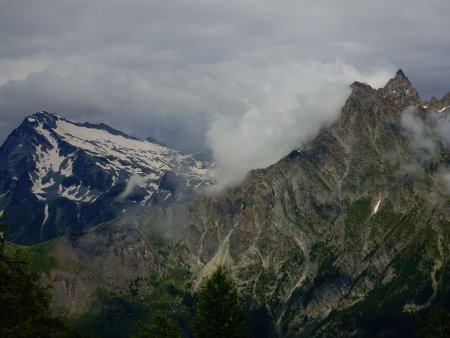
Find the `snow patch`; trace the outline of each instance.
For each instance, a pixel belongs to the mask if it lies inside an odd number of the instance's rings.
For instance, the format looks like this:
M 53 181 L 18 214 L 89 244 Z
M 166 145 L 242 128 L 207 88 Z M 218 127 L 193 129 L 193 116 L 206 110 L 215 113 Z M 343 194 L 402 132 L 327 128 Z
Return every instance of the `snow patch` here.
M 58 172 L 62 163 L 65 159 L 65 157 L 60 155 L 60 150 L 57 141 L 52 134 L 39 123 L 35 128 L 49 143 L 51 145 L 46 147 L 42 145 L 38 145 L 35 147 L 35 151 L 33 155 L 36 166 L 35 176 L 30 174 L 30 178 L 32 182 L 32 191 L 40 200 L 44 199 L 39 195 L 45 195 L 45 191 L 43 189 L 51 187 L 55 183 L 53 178 L 48 179 L 49 174 Z M 47 184 L 42 182 L 47 181 Z
M 97 162 L 96 165 L 105 170 L 126 171 L 132 175 L 138 175 L 142 176 L 153 175 L 149 180 L 158 180 L 166 171 L 172 171 L 177 172 L 182 171 L 185 176 L 195 178 L 202 178 L 209 177 L 209 170 L 205 168 L 203 162 L 197 161 L 190 155 L 182 154 L 169 148 L 149 142 L 125 137 L 125 136 L 112 134 L 105 130 L 89 128 L 75 124 L 63 119 L 56 120 L 57 128 L 54 130 L 62 139 L 75 147 L 80 148 L 95 156 L 103 157 L 107 163 L 101 163 Z
M 72 154 L 67 160 L 67 162 L 61 170 L 60 169 L 60 174 L 63 176 L 68 177 L 72 176 L 73 172 L 73 159 Z
M 118 169 L 133 168 L 133 162 L 137 161 L 148 167 L 161 170 L 168 169 L 168 164 L 165 158 L 168 154 L 169 149 L 149 142 L 132 139 L 119 135 L 114 135 L 104 130 L 94 129 L 76 125 L 64 120 L 56 121 L 57 127 L 55 131 L 62 139 L 76 147 L 83 149 L 92 154 L 109 158 L 114 157 L 120 161 L 108 161 L 112 166 Z
M 42 223 L 42 227 L 45 224 L 48 219 L 49 214 L 48 209 L 48 204 L 45 205 L 44 214 L 44 219 Z
M 165 202 L 172 194 L 169 192 L 164 199 L 163 202 Z
M 450 107 L 448 106 L 446 106 L 438 110 L 439 113 L 442 112 L 448 108 Z
M 371 213 L 376 214 L 379 208 L 381 201 L 382 200 L 378 200 L 376 204 L 373 209 L 373 212 Z
M 46 204 L 44 210 L 44 219 L 41 225 L 40 233 L 41 241 L 43 241 L 44 237 L 44 225 L 48 219 L 49 214 L 48 209 L 48 204 Z
M 65 157 L 60 155 L 60 151 L 57 140 L 54 137 L 49 130 L 45 129 L 40 123 L 36 128 L 36 129 L 41 135 L 45 137 L 50 144 L 50 148 L 45 149 L 40 145 L 36 147 L 36 154 L 37 158 L 41 165 L 43 169 L 46 169 L 48 173 L 49 171 L 58 172 L 63 161 L 64 161 Z
M 153 191 L 152 191 L 147 195 L 146 195 L 142 201 L 140 203 L 141 206 L 145 206 L 146 205 L 148 201 L 151 197 L 153 195 Z
M 91 194 L 90 186 L 86 187 L 82 186 L 82 184 L 77 185 L 73 185 L 69 187 L 64 187 L 60 184 L 58 188 L 58 194 L 62 197 L 66 198 L 66 199 L 78 202 L 92 203 L 96 201 L 101 194 Z

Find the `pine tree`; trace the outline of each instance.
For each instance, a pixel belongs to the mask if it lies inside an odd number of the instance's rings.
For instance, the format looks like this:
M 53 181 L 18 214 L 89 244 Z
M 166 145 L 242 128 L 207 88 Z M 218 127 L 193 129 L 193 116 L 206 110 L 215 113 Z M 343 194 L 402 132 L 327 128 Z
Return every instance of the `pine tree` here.
M 44 287 L 40 284 L 40 273 L 32 266 L 28 257 L 24 252 L 1 240 L 0 243 L 0 337 L 69 337 L 75 334 L 63 326 L 62 319 L 52 317 L 50 306 L 51 298 L 48 288 Z M 6 229 L 0 218 L 0 232 L 3 233 Z
M 418 336 L 426 338 L 436 338 L 440 337 L 444 338 L 450 338 L 450 312 L 446 310 L 446 309 L 439 305 L 433 305 L 430 309 L 429 316 L 427 320 L 422 320 L 421 323 L 422 324 L 418 332 Z
M 219 266 L 208 279 L 203 287 L 199 296 L 199 300 L 197 306 L 197 312 L 193 322 L 193 329 L 195 337 L 200 338 L 208 338 L 212 337 L 219 338 L 238 338 L 246 336 L 247 331 L 244 325 L 245 314 L 239 302 L 238 293 L 232 280 L 223 266 Z
M 138 328 L 136 333 L 130 335 L 130 338 L 181 338 L 180 331 L 179 327 L 176 321 L 169 317 L 162 314 L 158 314 L 153 317 L 149 323 L 146 323 L 139 321 L 137 323 Z

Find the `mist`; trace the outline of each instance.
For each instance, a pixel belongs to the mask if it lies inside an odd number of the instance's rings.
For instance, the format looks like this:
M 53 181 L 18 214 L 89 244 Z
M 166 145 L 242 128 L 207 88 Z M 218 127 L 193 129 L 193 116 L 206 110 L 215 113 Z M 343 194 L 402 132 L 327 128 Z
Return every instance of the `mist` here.
M 423 163 L 427 162 L 433 158 L 438 148 L 437 140 L 433 139 L 433 132 L 435 124 L 435 119 L 434 114 L 428 116 L 427 120 L 422 119 L 417 113 L 417 107 L 409 107 L 402 113 L 401 120 L 401 124 L 406 135 L 410 138 L 413 151 L 414 151 L 415 157 L 419 162 Z
M 424 115 L 419 113 L 417 107 L 409 107 L 402 113 L 401 122 L 403 132 L 410 140 L 413 157 L 410 163 L 404 163 L 401 167 L 401 173 L 406 174 L 415 179 L 423 177 L 427 171 L 428 166 L 433 163 L 442 163 L 442 156 L 449 156 L 450 145 L 449 141 L 450 135 L 450 110 L 446 109 L 441 111 L 434 109 L 429 110 Z M 434 184 L 433 188 L 429 194 L 428 199 L 434 205 L 446 200 L 450 193 L 450 166 L 447 164 L 441 164 L 433 174 L 433 180 Z

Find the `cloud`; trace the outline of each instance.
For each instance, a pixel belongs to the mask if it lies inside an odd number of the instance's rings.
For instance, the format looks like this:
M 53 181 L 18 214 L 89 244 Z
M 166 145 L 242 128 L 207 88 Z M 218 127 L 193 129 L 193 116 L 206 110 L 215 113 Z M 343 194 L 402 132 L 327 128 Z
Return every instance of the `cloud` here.
M 439 168 L 437 172 L 433 178 L 434 184 L 432 188 L 427 195 L 428 201 L 434 206 L 440 205 L 440 206 L 445 208 L 449 198 L 450 194 L 450 167 L 443 167 Z
M 434 157 L 440 150 L 450 148 L 450 110 L 444 110 L 440 112 L 433 109 L 429 110 L 424 114 L 419 114 L 419 113 L 416 107 L 409 107 L 402 112 L 401 120 L 401 124 L 404 134 L 410 138 L 412 149 L 419 160 L 426 161 Z
M 402 176 L 406 175 L 413 179 L 417 179 L 422 178 L 425 173 L 425 171 L 424 167 L 420 164 L 414 161 L 412 162 L 406 163 L 402 163 L 400 164 L 400 168 L 398 173 L 401 177 Z
M 239 182 L 250 169 L 267 167 L 310 138 L 316 135 L 321 127 L 332 122 L 339 116 L 340 110 L 350 92 L 349 84 L 354 80 L 365 80 L 375 86 L 383 85 L 388 78 L 387 73 L 381 74 L 379 70 L 363 74 L 351 66 L 341 62 L 331 63 L 317 62 L 313 60 L 299 60 L 288 63 L 273 63 L 269 66 L 258 70 L 248 69 L 240 69 L 246 75 L 236 84 L 236 94 L 245 99 L 245 104 L 233 114 L 219 114 L 213 118 L 205 138 L 219 169 L 218 176 L 219 185 L 231 185 Z
M 445 190 L 446 194 L 450 195 L 450 170 L 449 168 L 445 168 L 441 170 L 438 175 L 438 180 L 440 184 L 441 187 Z
M 432 0 L 426 3 L 416 0 L 364 2 L 354 0 L 313 2 L 286 0 L 211 1 L 191 0 L 188 5 L 182 0 L 155 1 L 81 0 L 75 3 L 49 0 L 26 2 L 5 0 L 0 13 L 0 143 L 25 115 L 41 110 L 56 112 L 76 121 L 103 122 L 123 131 L 142 138 L 151 136 L 183 151 L 211 153 L 221 168 L 224 182 L 234 182 L 250 168 L 265 166 L 273 162 L 335 118 L 348 92 L 348 85 L 356 79 L 379 87 L 399 68 L 403 68 L 423 97 L 440 96 L 450 88 L 450 47 L 448 40 L 450 3 L 444 0 Z
M 138 187 L 144 187 L 146 182 L 147 182 L 147 179 L 138 175 L 134 175 L 130 176 L 127 182 L 127 184 L 123 192 L 118 196 L 118 200 L 122 200 L 126 198 L 131 194 L 132 194 L 134 190 Z
M 409 163 L 403 163 L 400 168 L 400 175 L 405 174 L 415 179 L 423 178 L 426 172 L 433 180 L 433 185 L 431 190 L 427 196 L 429 202 L 433 205 L 446 202 L 450 192 L 450 169 L 445 163 L 444 156 L 448 156 L 450 148 L 449 138 L 450 122 L 450 110 L 445 110 L 440 112 L 432 109 L 423 114 L 418 112 L 417 108 L 413 107 L 409 107 L 402 113 L 401 122 L 404 134 L 409 137 L 414 156 Z
M 434 129 L 440 138 L 441 142 L 443 143 L 445 147 L 450 148 L 450 114 L 447 110 L 443 112 L 435 112 L 432 114 L 432 118 L 434 123 Z
M 433 109 L 426 112 L 425 115 L 420 115 L 415 107 L 409 107 L 402 113 L 401 120 L 401 125 L 405 134 L 410 138 L 412 148 L 419 162 L 426 162 L 434 158 L 441 150 L 450 148 L 450 112 L 448 109 L 440 112 Z
M 433 158 L 438 148 L 435 140 L 432 135 L 433 134 L 432 129 L 434 124 L 428 123 L 419 116 L 418 117 L 416 107 L 409 107 L 402 113 L 401 122 L 402 127 L 405 133 L 411 140 L 414 152 L 419 162 L 426 162 Z

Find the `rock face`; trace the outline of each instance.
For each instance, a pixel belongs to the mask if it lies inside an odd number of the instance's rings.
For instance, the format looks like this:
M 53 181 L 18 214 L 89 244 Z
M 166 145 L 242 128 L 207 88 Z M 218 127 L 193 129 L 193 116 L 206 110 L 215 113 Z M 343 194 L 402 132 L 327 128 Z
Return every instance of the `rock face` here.
M 194 269 L 199 279 L 207 274 L 211 267 L 220 262 L 229 262 L 243 291 L 270 308 L 282 336 L 335 336 L 343 332 L 346 337 L 359 319 L 367 320 L 372 316 L 375 321 L 388 313 L 400 314 L 406 311 L 415 311 L 427 306 L 436 296 L 445 294 L 447 281 L 436 273 L 449 268 L 449 242 L 447 236 L 450 226 L 450 191 L 448 183 L 450 157 L 448 141 L 449 129 L 444 132 L 434 124 L 449 120 L 448 108 L 425 110 L 416 91 L 401 70 L 382 89 L 376 90 L 365 84 L 355 83 L 339 119 L 334 126 L 321 132 L 316 138 L 267 169 L 252 171 L 242 185 L 223 198 L 195 200 L 192 207 L 191 236 L 184 240 L 191 251 L 199 254 Z M 433 152 L 425 157 L 414 147 L 423 137 L 433 144 Z M 414 115 L 414 126 L 405 122 L 407 114 Z M 416 128 L 423 128 L 418 134 Z
M 47 240 L 71 230 L 76 231 L 120 216 L 134 210 L 142 211 L 156 204 L 180 201 L 191 198 L 195 191 L 214 182 L 208 175 L 209 163 L 195 158 L 195 156 L 178 152 L 156 142 L 142 141 L 124 134 L 104 124 L 75 123 L 54 114 L 40 112 L 25 118 L 22 124 L 11 133 L 0 149 L 0 210 L 4 210 L 7 221 L 10 225 L 9 237 L 12 242 L 23 244 L 31 244 Z
M 112 264 L 141 275 L 168 277 L 174 271 L 182 271 L 193 292 L 217 264 L 227 264 L 250 308 L 266 308 L 280 337 L 409 336 L 412 331 L 407 325 L 410 315 L 428 306 L 432 301 L 448 297 L 450 272 L 450 183 L 450 158 L 447 129 L 441 126 L 449 121 L 449 108 L 443 109 L 445 98 L 426 107 L 405 75 L 401 71 L 383 88 L 376 90 L 363 83 L 355 83 L 336 123 L 309 142 L 266 169 L 251 171 L 240 186 L 216 197 L 198 197 L 191 202 L 164 208 L 156 208 L 142 218 L 117 221 L 89 230 L 71 244 L 68 236 L 55 241 L 52 257 L 62 259 L 58 252 L 63 251 L 77 262 L 87 261 L 96 251 L 99 243 L 103 243 L 99 261 L 107 258 Z M 120 280 L 120 272 L 97 269 L 91 266 L 83 272 L 83 278 L 56 267 L 48 274 L 53 278 L 60 276 L 76 281 L 79 295 L 71 298 L 71 305 L 64 301 L 65 284 L 55 283 L 54 291 L 61 304 L 72 309 L 89 299 L 95 299 L 93 290 L 101 286 L 114 293 L 117 287 L 108 288 L 106 280 Z M 419 145 L 423 144 L 431 149 L 424 157 Z M 129 245 L 129 252 L 123 249 L 125 240 Z M 133 263 L 128 262 L 132 251 Z M 119 228 L 122 236 L 115 236 Z

